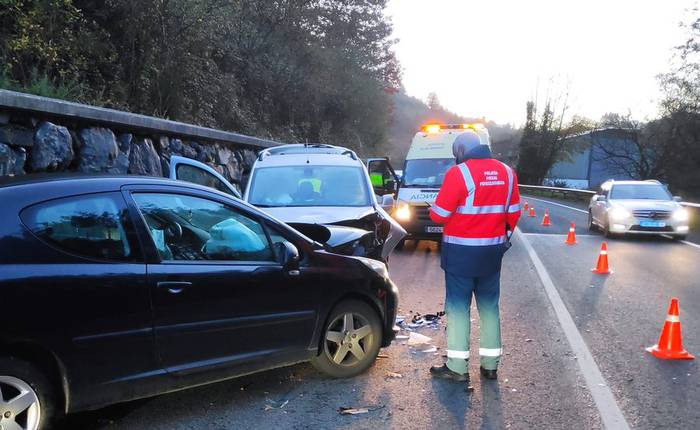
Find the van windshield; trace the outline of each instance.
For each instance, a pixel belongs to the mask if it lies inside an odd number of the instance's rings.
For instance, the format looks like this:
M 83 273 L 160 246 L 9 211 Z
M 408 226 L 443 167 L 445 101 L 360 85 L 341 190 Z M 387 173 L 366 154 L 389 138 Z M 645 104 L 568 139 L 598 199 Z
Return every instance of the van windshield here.
M 446 173 L 449 168 L 455 165 L 455 158 L 448 158 L 446 159 L 414 159 L 406 161 L 403 177 L 402 179 L 404 187 L 441 187 Z

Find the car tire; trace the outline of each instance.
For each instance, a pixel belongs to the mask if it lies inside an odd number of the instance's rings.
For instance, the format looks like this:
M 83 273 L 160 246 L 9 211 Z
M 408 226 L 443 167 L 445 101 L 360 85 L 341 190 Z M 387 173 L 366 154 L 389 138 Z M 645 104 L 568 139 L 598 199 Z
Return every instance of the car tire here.
M 11 357 L 0 357 L 0 387 L 6 402 L 9 394 L 14 399 L 19 399 L 20 395 L 29 396 L 27 400 L 32 402 L 28 407 L 19 406 L 17 411 L 8 411 L 12 414 L 9 418 L 11 422 L 19 424 L 20 428 L 34 430 L 45 430 L 53 428 L 58 414 L 58 398 L 56 390 L 44 373 L 28 362 Z M 7 428 L 12 428 L 8 424 Z
M 612 238 L 613 237 L 613 233 L 610 230 L 609 219 L 606 215 L 606 219 L 603 228 L 603 233 L 604 237 L 608 238 Z
M 405 241 L 407 239 L 401 239 L 397 244 L 394 249 L 400 251 L 404 249 Z
M 321 372 L 333 378 L 346 378 L 355 376 L 365 371 L 374 363 L 382 342 L 382 325 L 376 311 L 369 305 L 363 302 L 355 300 L 348 300 L 342 302 L 335 307 L 327 319 L 324 327 L 318 353 L 311 361 L 312 365 Z
M 588 228 L 590 232 L 596 231 L 596 226 L 593 221 L 592 211 L 590 209 L 588 212 Z

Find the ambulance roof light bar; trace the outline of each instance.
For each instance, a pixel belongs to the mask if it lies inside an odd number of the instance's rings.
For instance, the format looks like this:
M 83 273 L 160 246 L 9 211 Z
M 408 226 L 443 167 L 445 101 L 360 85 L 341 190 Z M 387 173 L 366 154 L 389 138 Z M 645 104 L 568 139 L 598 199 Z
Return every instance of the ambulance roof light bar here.
M 464 124 L 426 124 L 421 127 L 421 131 L 430 134 L 437 134 L 442 130 L 453 129 L 451 130 L 459 129 L 463 129 L 480 130 L 484 129 L 484 125 L 480 123 L 466 123 Z

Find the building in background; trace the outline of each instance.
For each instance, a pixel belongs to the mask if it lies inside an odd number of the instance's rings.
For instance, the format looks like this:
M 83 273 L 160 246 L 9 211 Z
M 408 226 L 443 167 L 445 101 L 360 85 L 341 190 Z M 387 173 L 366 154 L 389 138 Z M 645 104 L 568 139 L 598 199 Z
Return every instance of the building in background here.
M 543 185 L 582 189 L 595 189 L 606 180 L 611 179 L 621 180 L 634 179 L 634 167 L 635 161 L 639 159 L 639 150 L 636 131 L 618 128 L 608 128 L 595 130 L 571 137 L 566 140 L 566 150 L 569 158 L 555 163 L 548 173 Z

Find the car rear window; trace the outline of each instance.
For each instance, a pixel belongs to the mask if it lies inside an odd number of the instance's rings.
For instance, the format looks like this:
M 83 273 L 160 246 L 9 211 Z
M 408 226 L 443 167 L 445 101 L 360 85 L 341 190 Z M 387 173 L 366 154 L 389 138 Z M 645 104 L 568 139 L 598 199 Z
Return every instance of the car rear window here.
M 68 197 L 34 205 L 23 210 L 20 216 L 25 225 L 41 240 L 71 254 L 97 259 L 122 261 L 134 259 L 134 254 L 127 238 L 125 224 L 128 215 L 120 194 L 115 193 Z

